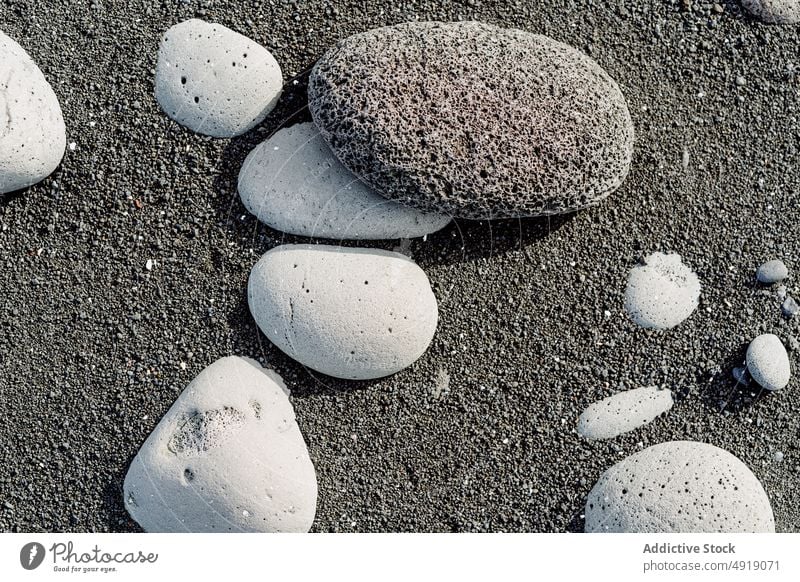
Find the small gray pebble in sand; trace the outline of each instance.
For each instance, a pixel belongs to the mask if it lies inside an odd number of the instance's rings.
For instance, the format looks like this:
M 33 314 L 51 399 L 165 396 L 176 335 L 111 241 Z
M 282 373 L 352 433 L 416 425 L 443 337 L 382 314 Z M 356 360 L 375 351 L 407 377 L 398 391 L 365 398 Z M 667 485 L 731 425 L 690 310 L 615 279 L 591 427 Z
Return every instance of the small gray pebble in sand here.
M 780 260 L 771 260 L 762 264 L 758 269 L 756 275 L 758 281 L 764 284 L 772 284 L 782 281 L 788 277 L 788 270 L 785 264 Z
M 750 381 L 746 368 L 742 367 L 736 367 L 732 369 L 732 374 L 737 383 L 744 385 L 749 385 Z
M 792 296 L 787 296 L 781 306 L 783 314 L 787 317 L 792 317 L 800 311 L 800 307 Z
M 773 457 L 776 462 L 782 462 L 784 458 L 784 456 L 783 452 L 779 451 L 778 451 L 774 453 Z

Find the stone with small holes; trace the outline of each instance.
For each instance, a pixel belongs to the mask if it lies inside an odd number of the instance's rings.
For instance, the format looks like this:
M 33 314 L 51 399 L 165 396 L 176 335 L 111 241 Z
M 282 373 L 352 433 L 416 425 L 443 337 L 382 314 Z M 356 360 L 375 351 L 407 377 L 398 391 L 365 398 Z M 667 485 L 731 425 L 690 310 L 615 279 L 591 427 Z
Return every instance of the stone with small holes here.
M 66 131 L 61 109 L 55 93 L 39 68 L 25 50 L 15 41 L 0 31 L 0 194 L 25 188 L 46 178 L 58 167 L 64 154 L 66 145 Z
M 580 435 L 591 440 L 609 439 L 633 430 L 649 423 L 672 408 L 673 404 L 673 399 L 671 390 L 651 386 L 620 392 L 609 397 L 590 404 L 579 417 L 577 430 Z
M 249 308 L 258 326 L 270 341 L 291 357 L 311 369 L 338 378 L 363 380 L 387 376 L 408 367 L 425 352 L 435 333 L 438 317 L 437 303 L 426 274 L 406 256 L 389 251 L 319 245 L 284 245 L 268 251 L 252 269 L 248 285 Z
M 682 262 L 680 255 L 656 252 L 645 258 L 644 263 L 633 268 L 629 274 L 624 301 L 625 310 L 634 322 L 643 327 L 661 330 L 673 328 L 689 317 L 698 306 L 701 288 L 699 280 L 694 272 Z
M 181 394 L 142 446 L 131 465 L 124 481 L 124 503 L 130 515 L 148 532 L 308 532 L 313 522 L 316 510 L 317 488 L 316 475 L 285 387 L 277 374 L 263 369 L 256 361 L 232 356 L 218 360 L 203 370 Z
M 190 19 L 172 27 L 164 34 L 160 45 L 155 80 L 155 95 L 161 107 L 170 118 L 196 132 L 215 137 L 233 137 L 244 133 L 262 121 L 276 105 L 282 91 L 282 74 L 279 64 L 267 49 L 248 38 L 219 24 Z
M 451 221 L 448 215 L 422 212 L 381 197 L 343 166 L 332 153 L 313 123 L 308 122 L 281 129 L 251 152 L 246 159 L 239 175 L 238 190 L 243 203 L 248 210 L 273 229 L 296 235 L 335 239 L 386 239 L 419 237 L 439 230 Z
M 793 24 L 800 23 L 800 0 L 742 0 L 742 6 L 753 16 L 769 24 Z
M 769 499 L 760 482 L 745 464 L 729 452 L 709 444 L 687 441 L 673 441 L 652 446 L 627 457 L 603 473 L 589 494 L 585 509 L 585 532 L 590 533 L 758 533 L 775 531 L 774 517 Z
M 625 99 L 615 81 L 592 59 L 573 48 L 542 35 L 476 22 L 413 22 L 376 29 L 347 38 L 326 53 L 314 67 L 309 80 L 309 107 L 318 128 L 343 164 L 386 197 L 425 210 L 474 219 L 538 216 L 570 212 L 598 202 L 619 187 L 628 173 L 633 147 L 633 127 Z

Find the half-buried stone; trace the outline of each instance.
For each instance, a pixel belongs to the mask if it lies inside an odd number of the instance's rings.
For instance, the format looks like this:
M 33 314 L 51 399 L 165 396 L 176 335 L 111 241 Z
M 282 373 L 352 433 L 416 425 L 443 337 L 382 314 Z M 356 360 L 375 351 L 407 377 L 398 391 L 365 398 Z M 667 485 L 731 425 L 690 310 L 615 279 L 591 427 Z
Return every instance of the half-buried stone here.
M 160 43 L 155 79 L 155 95 L 161 107 L 170 118 L 196 132 L 215 137 L 232 137 L 244 133 L 262 121 L 278 102 L 282 89 L 282 74 L 279 64 L 267 49 L 248 38 L 219 24 L 209 23 L 196 19 L 191 19 L 171 27 L 164 35 Z
M 360 249 L 318 245 L 284 245 L 268 251 L 252 269 L 248 285 L 248 297 L 250 310 L 258 326 L 270 341 L 295 360 L 316 371 L 339 378 L 360 380 L 378 378 L 395 373 L 409 366 L 425 352 L 435 333 L 438 317 L 437 302 L 425 273 L 407 257 L 396 253 L 374 249 Z
M 604 473 L 589 494 L 585 509 L 585 531 L 591 533 L 775 533 L 774 515 L 769 500 L 759 481 L 746 465 L 727 451 L 708 444 L 686 441 L 676 441 L 656 445 L 634 454 L 619 462 Z
M 762 334 L 754 339 L 747 348 L 746 357 L 747 370 L 752 378 L 762 387 L 771 391 L 783 389 L 789 382 L 791 377 L 791 370 L 790 361 L 786 350 L 779 337 L 773 334 Z
M 680 255 L 656 252 L 645 258 L 643 265 L 636 266 L 630 271 L 625 294 L 625 310 L 634 322 L 643 327 L 662 330 L 673 328 L 689 317 L 698 306 L 701 287 L 699 280 L 693 271 L 682 262 Z
M 202 371 L 181 394 L 143 445 L 131 464 L 124 483 L 124 503 L 130 515 L 148 532 L 307 532 L 313 524 L 316 508 L 317 488 L 316 475 L 285 388 L 279 376 L 262 368 L 253 360 L 226 356 Z
M 422 22 L 385 27 L 348 37 L 328 52 L 317 62 L 309 78 L 309 109 L 322 134 L 342 163 L 384 196 L 419 209 L 473 219 L 484 219 L 546 215 L 570 212 L 601 201 L 621 185 L 628 172 L 632 155 L 634 132 L 626 101 L 614 80 L 592 59 L 571 47 L 544 36 L 477 22 L 442 23 Z
M 418 237 L 437 231 L 450 222 L 450 217 L 442 214 L 426 213 L 388 200 L 377 194 L 348 170 L 337 160 L 313 123 L 304 123 L 281 129 L 249 154 L 239 174 L 238 190 L 244 206 L 260 220 L 272 228 L 295 235 L 334 239 L 385 239 Z
M 66 144 L 66 131 L 61 109 L 54 91 L 34 61 L 18 43 L 0 31 L 0 194 L 25 188 L 44 179 L 58 167 L 64 155 Z
M 795 24 L 800 22 L 800 0 L 742 0 L 742 6 L 753 16 L 769 24 Z
M 578 433 L 585 438 L 592 440 L 609 439 L 643 426 L 671 409 L 673 405 L 672 391 L 652 386 L 639 388 L 618 393 L 588 406 L 580 416 L 578 422 Z
M 771 284 L 778 283 L 787 278 L 789 274 L 788 269 L 782 260 L 775 259 L 766 262 L 759 266 L 756 273 L 757 280 L 761 283 L 766 284 Z

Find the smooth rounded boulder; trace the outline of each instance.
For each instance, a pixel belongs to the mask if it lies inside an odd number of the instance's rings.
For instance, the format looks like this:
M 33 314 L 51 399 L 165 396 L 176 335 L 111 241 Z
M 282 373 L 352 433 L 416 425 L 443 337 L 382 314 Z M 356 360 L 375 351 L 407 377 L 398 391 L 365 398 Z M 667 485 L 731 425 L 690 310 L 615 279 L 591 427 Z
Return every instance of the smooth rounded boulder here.
M 155 95 L 163 111 L 172 119 L 195 132 L 210 136 L 227 138 L 241 135 L 261 122 L 277 104 L 282 91 L 282 74 L 279 64 L 268 50 L 249 38 L 219 24 L 190 19 L 172 27 L 163 35 L 159 49 L 155 78 Z
M 372 379 L 391 375 L 409 366 L 423 354 L 433 338 L 438 320 L 437 302 L 426 275 L 413 261 L 401 254 L 375 249 L 348 248 L 322 245 L 284 245 L 268 251 L 252 269 L 248 284 L 248 299 L 250 310 L 258 326 L 270 341 L 292 358 L 311 369 L 333 377 L 356 380 Z
M 344 165 L 384 196 L 419 209 L 472 219 L 485 219 L 549 215 L 570 212 L 599 202 L 621 185 L 629 170 L 633 148 L 634 130 L 626 102 L 616 82 L 592 59 L 572 47 L 541 35 L 477 22 L 412 22 L 376 29 L 346 38 L 324 55 L 313 68 L 309 81 L 309 109 L 323 136 Z
M 450 216 L 432 213 L 424 213 L 381 197 L 344 167 L 332 153 L 313 123 L 302 123 L 278 131 L 249 154 L 239 174 L 238 190 L 244 206 L 261 221 L 274 229 L 295 235 L 334 239 L 353 239 L 370 240 L 420 237 L 441 229 L 450 222 Z
M 0 194 L 25 188 L 42 180 L 51 174 L 60 164 L 66 148 L 66 129 L 61 109 L 55 93 L 39 68 L 23 48 L 0 30 Z
M 255 361 L 238 357 L 227 357 L 218 360 L 203 370 L 181 394 L 144 443 L 130 466 L 124 482 L 124 503 L 130 515 L 148 532 L 182 533 L 241 532 L 307 532 L 312 525 L 316 510 L 317 488 L 316 475 L 285 388 L 279 376 L 264 369 Z
M 729 452 L 709 444 L 689 441 L 673 441 L 652 446 L 622 460 L 605 472 L 589 494 L 585 509 L 585 532 L 593 533 L 775 533 L 775 524 L 770 501 L 760 482 L 745 464 Z

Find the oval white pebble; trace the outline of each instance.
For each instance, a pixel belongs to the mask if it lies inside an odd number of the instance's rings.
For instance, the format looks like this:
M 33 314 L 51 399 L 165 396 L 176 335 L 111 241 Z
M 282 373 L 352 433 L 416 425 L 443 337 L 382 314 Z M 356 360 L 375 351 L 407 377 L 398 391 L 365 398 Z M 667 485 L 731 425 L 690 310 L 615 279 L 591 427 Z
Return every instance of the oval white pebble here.
M 233 137 L 246 132 L 262 121 L 276 105 L 282 91 L 282 75 L 279 64 L 267 49 L 248 38 L 219 24 L 192 19 L 171 27 L 163 36 L 159 49 L 155 80 L 155 95 L 161 107 L 170 118 L 196 132 L 215 137 Z
M 652 386 L 639 388 L 618 393 L 602 400 L 593 403 L 586 408 L 579 418 L 578 423 L 578 433 L 589 440 L 609 439 L 643 426 L 672 408 L 673 404 L 672 391 Z
M 237 357 L 226 357 L 215 362 L 202 371 L 181 394 L 147 439 L 132 462 L 124 482 L 124 503 L 130 515 L 148 532 L 308 532 L 313 522 L 316 509 L 317 488 L 316 475 L 286 391 L 279 376 L 262 368 L 256 361 Z
M 268 251 L 252 269 L 248 285 L 249 306 L 256 323 L 269 340 L 292 358 L 314 370 L 331 376 L 348 379 L 373 379 L 393 374 L 409 366 L 425 352 L 435 333 L 438 317 L 437 303 L 425 273 L 407 257 L 396 253 L 374 249 L 360 249 L 318 245 L 284 245 Z
M 788 269 L 784 263 L 780 260 L 775 259 L 766 262 L 759 266 L 756 275 L 758 281 L 765 284 L 771 284 L 780 282 L 788 277 Z
M 625 458 L 604 473 L 589 494 L 585 510 L 585 532 L 590 533 L 749 533 L 774 532 L 775 526 L 770 502 L 761 484 L 746 465 L 727 451 L 706 443 L 684 441 L 675 441 L 655 445 Z
M 646 257 L 644 265 L 636 266 L 630 271 L 625 296 L 625 309 L 633 321 L 643 327 L 663 330 L 675 327 L 689 317 L 699 304 L 701 286 L 696 274 L 682 262 L 680 255 L 656 252 Z
M 788 354 L 781 340 L 775 334 L 762 334 L 754 339 L 749 345 L 746 354 L 747 369 L 751 377 L 762 387 L 772 391 L 782 389 L 789 383 L 791 375 L 791 368 Z
M 56 169 L 62 160 L 66 146 L 66 131 L 62 112 L 55 93 L 41 71 L 24 49 L 15 41 L 0 31 L 0 183 L 0 194 L 28 187 L 44 179 Z
M 439 230 L 450 222 L 450 216 L 422 212 L 388 200 L 375 193 L 348 170 L 337 160 L 313 123 L 304 123 L 281 129 L 251 152 L 245 161 L 239 176 L 238 190 L 245 207 L 260 220 L 274 229 L 296 235 L 336 239 L 386 239 L 419 237 Z

